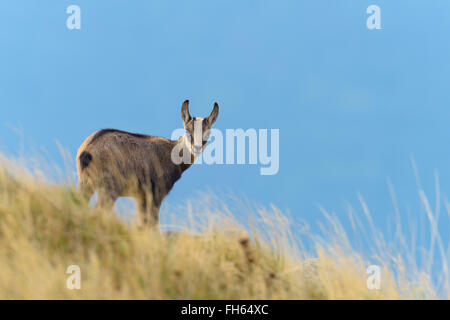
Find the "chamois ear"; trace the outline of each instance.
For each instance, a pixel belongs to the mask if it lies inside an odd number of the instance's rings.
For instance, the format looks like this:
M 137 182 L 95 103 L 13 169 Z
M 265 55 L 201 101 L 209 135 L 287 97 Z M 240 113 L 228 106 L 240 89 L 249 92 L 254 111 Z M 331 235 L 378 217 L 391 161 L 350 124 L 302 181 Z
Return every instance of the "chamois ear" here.
M 219 111 L 219 106 L 217 102 L 215 102 L 214 105 L 213 109 L 210 115 L 206 118 L 210 127 L 211 126 L 214 124 L 217 119 Z
M 188 106 L 189 104 L 189 100 L 185 100 L 182 105 L 181 110 L 181 116 L 183 123 L 188 123 L 191 119 L 191 115 L 190 115 Z

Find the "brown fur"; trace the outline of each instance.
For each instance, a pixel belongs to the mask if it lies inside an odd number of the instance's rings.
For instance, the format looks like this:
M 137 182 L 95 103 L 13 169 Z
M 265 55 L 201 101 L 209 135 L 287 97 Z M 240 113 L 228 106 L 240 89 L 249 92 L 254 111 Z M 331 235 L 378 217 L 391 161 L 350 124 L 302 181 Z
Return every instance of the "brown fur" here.
M 190 167 L 194 160 L 194 156 L 190 154 L 191 162 L 178 164 L 172 163 L 171 154 L 173 148 L 188 138 L 186 135 L 178 140 L 171 140 L 163 138 L 133 133 L 112 129 L 104 129 L 94 133 L 86 139 L 80 147 L 77 154 L 77 164 L 79 179 L 79 188 L 88 199 L 98 190 L 98 205 L 110 211 L 118 197 L 124 196 L 133 197 L 137 200 L 137 208 L 143 224 L 157 225 L 159 218 L 159 208 L 164 198 L 170 191 L 177 180 L 181 177 L 183 172 Z M 186 130 L 190 133 L 189 137 L 193 137 L 193 119 L 189 114 L 187 99 L 182 105 L 182 117 Z M 210 116 L 202 120 L 206 124 L 202 127 L 205 132 L 210 129 L 218 114 L 218 105 L 216 104 L 214 109 Z M 194 145 L 192 140 L 190 145 Z

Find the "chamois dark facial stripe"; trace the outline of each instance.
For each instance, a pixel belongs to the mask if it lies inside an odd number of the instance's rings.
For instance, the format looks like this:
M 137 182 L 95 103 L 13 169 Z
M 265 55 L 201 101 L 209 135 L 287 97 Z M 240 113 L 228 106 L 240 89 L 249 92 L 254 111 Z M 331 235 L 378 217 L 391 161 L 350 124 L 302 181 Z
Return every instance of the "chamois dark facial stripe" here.
M 148 138 L 152 136 L 141 134 L 132 133 L 120 130 L 114 129 L 102 129 L 95 134 L 89 143 L 90 144 L 91 144 L 96 140 L 109 133 L 117 133 L 126 134 L 134 137 L 141 138 Z
M 92 160 L 93 158 L 91 153 L 84 151 L 80 154 L 79 158 L 80 166 L 83 171 L 89 164 Z

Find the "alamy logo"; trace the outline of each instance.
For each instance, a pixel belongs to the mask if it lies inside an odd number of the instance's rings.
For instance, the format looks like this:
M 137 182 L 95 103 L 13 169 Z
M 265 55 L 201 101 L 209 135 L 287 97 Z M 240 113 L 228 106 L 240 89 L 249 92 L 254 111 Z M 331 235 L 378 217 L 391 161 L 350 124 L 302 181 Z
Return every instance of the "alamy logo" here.
M 175 140 L 179 139 L 180 143 L 172 150 L 171 158 L 173 163 L 178 164 L 184 163 L 191 165 L 194 159 L 196 164 L 205 164 L 209 165 L 216 164 L 241 164 L 260 165 L 260 175 L 274 175 L 278 173 L 279 169 L 279 129 L 261 129 L 257 130 L 252 128 L 246 130 L 240 129 L 225 129 L 225 139 L 223 134 L 220 130 L 212 128 L 206 134 L 202 132 L 202 126 L 195 124 L 193 134 L 183 129 L 178 129 L 172 132 L 171 139 Z M 211 137 L 211 142 L 203 147 L 203 152 L 196 153 L 192 151 L 194 145 L 198 143 L 201 147 L 202 141 L 206 141 Z M 269 139 L 270 141 L 270 150 L 269 147 Z
M 67 267 L 66 273 L 71 275 L 66 279 L 66 285 L 69 290 L 77 289 L 81 289 L 81 270 L 79 266 L 77 265 L 71 265 Z
M 366 269 L 366 273 L 370 275 L 367 279 L 366 284 L 368 289 L 371 290 L 379 290 L 381 287 L 381 274 L 380 267 L 376 265 L 371 265 Z
M 367 8 L 366 13 L 371 15 L 367 18 L 366 26 L 367 25 L 368 30 L 381 29 L 381 10 L 379 6 L 375 5 L 371 5 Z
M 81 29 L 81 10 L 79 6 L 75 5 L 71 5 L 67 8 L 66 13 L 71 15 L 66 19 L 66 25 L 69 30 L 77 29 L 77 30 Z

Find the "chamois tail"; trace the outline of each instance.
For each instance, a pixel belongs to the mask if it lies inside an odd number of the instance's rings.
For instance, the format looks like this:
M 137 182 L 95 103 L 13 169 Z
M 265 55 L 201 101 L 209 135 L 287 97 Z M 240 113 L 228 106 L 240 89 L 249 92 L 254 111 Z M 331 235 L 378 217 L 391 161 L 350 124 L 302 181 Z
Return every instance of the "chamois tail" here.
M 79 159 L 79 161 L 81 170 L 83 170 L 88 167 L 93 158 L 91 153 L 84 151 L 80 154 Z

